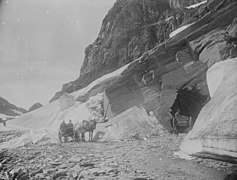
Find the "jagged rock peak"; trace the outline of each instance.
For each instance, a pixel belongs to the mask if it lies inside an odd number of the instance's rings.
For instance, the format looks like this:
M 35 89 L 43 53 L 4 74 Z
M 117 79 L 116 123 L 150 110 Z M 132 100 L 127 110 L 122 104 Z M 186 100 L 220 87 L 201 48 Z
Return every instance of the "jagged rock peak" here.
M 142 35 L 141 31 L 135 29 L 140 28 L 149 24 L 157 22 L 159 17 L 163 11 L 169 8 L 169 3 L 165 0 L 156 0 L 158 1 L 150 0 L 118 0 L 110 10 L 104 19 L 102 25 L 99 35 L 95 42 L 87 47 L 85 51 L 85 57 L 83 65 L 81 69 L 81 76 L 96 69 L 95 68 L 99 69 L 104 68 L 104 65 L 111 69 L 114 69 L 114 63 L 120 67 L 128 62 L 134 59 L 133 55 L 132 58 L 127 50 L 133 51 L 136 47 L 127 47 L 131 41 L 131 33 L 137 33 Z M 137 47 L 137 51 L 144 51 L 142 47 Z M 137 54 L 141 54 L 140 52 L 136 52 Z
M 96 79 L 119 68 L 124 65 L 140 57 L 145 51 L 154 47 L 158 41 L 154 30 L 147 28 L 147 26 L 157 22 L 165 10 L 170 9 L 169 2 L 166 0 L 117 0 L 104 19 L 102 23 L 102 27 L 96 40 L 85 49 L 85 56 L 83 64 L 80 71 L 80 77 L 75 81 L 64 85 L 62 91 L 56 93 L 56 94 L 50 101 L 57 99 L 64 93 L 69 93 L 75 90 L 81 89 Z
M 41 103 L 37 103 L 33 104 L 29 109 L 29 112 L 37 109 L 43 106 Z

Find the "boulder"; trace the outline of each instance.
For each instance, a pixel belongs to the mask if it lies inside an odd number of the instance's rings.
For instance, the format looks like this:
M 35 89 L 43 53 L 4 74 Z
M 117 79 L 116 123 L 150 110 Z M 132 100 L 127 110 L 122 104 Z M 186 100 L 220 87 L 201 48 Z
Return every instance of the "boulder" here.
M 218 159 L 225 161 L 233 162 L 237 162 L 237 112 L 235 108 L 237 105 L 237 96 L 236 92 L 237 86 L 237 58 L 229 59 L 225 61 L 217 63 L 208 70 L 207 77 L 208 86 L 210 90 L 211 99 L 204 107 L 201 111 L 197 119 L 192 131 L 186 136 L 181 146 L 181 150 L 188 154 L 193 155 Z

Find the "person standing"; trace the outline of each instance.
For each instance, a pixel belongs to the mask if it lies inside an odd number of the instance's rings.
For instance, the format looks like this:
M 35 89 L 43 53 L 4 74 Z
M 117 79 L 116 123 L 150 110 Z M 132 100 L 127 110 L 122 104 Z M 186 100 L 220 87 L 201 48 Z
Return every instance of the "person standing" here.
M 67 125 L 67 134 L 69 137 L 73 137 L 73 124 L 71 120 L 69 120 L 69 123 Z
M 60 130 L 62 134 L 63 137 L 64 135 L 65 134 L 67 125 L 64 120 L 63 121 L 60 125 Z

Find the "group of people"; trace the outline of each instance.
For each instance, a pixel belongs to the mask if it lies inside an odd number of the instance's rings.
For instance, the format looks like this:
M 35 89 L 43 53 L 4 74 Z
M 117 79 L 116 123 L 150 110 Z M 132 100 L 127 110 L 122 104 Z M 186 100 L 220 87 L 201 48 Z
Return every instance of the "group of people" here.
M 64 120 L 60 125 L 60 129 L 62 136 L 69 136 L 70 137 L 71 136 L 72 138 L 73 134 L 73 124 L 71 120 L 70 119 L 68 123 L 67 124 Z
M 94 119 L 92 120 L 84 120 L 79 123 L 80 122 L 73 124 L 71 120 L 70 119 L 68 123 L 67 124 L 64 120 L 60 125 L 59 134 L 58 133 L 60 142 L 67 142 L 69 136 L 73 141 L 85 141 L 85 133 L 88 132 L 89 132 L 89 141 L 92 141 L 93 139 L 93 132 L 96 128 L 97 121 Z

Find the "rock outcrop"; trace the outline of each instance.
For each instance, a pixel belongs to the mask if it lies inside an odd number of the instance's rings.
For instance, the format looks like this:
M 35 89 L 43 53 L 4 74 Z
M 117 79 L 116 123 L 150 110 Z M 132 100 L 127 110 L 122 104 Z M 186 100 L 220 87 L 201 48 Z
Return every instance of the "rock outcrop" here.
M 27 112 L 28 111 L 24 109 L 16 106 L 9 102 L 5 99 L 1 97 L 0 98 L 0 114 L 3 114 L 9 116 L 17 116 Z
M 237 58 L 233 59 L 229 59 L 223 62 L 220 62 L 216 64 L 209 69 L 207 74 L 208 86 L 211 90 L 212 94 L 211 100 L 206 104 L 200 113 L 197 119 L 192 131 L 188 135 L 181 146 L 181 150 L 189 154 L 204 157 L 219 159 L 232 162 L 237 162 L 237 112 L 235 108 L 237 105 L 237 96 L 236 92 L 237 86 Z
M 80 77 L 76 80 L 64 85 L 61 91 L 57 92 L 55 96 L 49 101 L 51 102 L 59 98 L 64 93 L 70 93 L 86 86 L 94 80 L 123 66 L 137 59 L 146 51 L 153 48 L 160 43 L 168 39 L 169 33 L 179 26 L 191 16 L 196 13 L 196 9 L 180 9 L 180 5 L 187 6 L 201 1 L 199 0 L 169 0 L 171 1 L 163 0 L 118 0 L 110 10 L 104 19 L 102 25 L 100 32 L 96 40 L 85 49 L 85 57 L 80 73 Z

